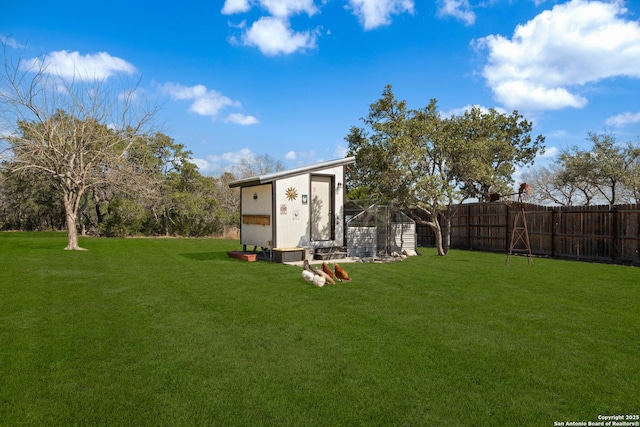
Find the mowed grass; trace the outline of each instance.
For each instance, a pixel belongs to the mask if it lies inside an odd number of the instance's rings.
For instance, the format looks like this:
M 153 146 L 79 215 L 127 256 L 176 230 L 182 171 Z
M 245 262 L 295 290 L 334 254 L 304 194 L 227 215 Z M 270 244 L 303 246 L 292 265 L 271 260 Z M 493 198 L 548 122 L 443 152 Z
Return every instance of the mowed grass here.
M 640 411 L 640 268 L 539 259 L 530 268 L 524 258 L 514 258 L 507 267 L 504 255 L 459 251 L 439 258 L 433 249 L 420 249 L 423 255 L 392 264 L 344 264 L 354 282 L 316 288 L 302 280 L 299 267 L 263 262 L 250 263 L 228 258 L 225 251 L 241 249 L 237 241 L 202 239 L 80 239 L 89 252 L 64 252 L 65 235 L 51 233 L 0 233 L 0 425 L 7 426 L 166 426 L 170 425 L 369 426 L 405 425 L 420 426 L 550 426 L 556 421 L 597 421 L 597 415 L 636 414 Z

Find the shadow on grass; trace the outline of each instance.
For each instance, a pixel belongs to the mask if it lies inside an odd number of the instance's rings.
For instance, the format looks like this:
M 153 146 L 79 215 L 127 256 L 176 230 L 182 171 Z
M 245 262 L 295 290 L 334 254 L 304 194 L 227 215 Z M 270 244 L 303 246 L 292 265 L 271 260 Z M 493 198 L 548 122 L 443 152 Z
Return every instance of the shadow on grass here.
M 215 252 L 209 252 L 187 253 L 179 254 L 186 258 L 197 261 L 240 261 L 229 257 L 225 251 L 220 252 L 219 250 Z
M 238 258 L 229 257 L 226 251 L 222 252 L 210 252 L 188 253 L 183 253 L 179 255 L 192 260 L 199 261 L 219 261 L 238 262 L 245 263 L 248 261 L 237 259 Z M 266 255 L 261 253 L 257 253 L 257 260 L 262 261 L 271 262 L 271 259 Z

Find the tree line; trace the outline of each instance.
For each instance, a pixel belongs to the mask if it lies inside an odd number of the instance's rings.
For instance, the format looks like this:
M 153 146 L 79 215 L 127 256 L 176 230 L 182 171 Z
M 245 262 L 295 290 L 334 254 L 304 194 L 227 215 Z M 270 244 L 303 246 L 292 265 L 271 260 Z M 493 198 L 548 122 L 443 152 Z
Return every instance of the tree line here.
M 0 168 L 0 230 L 67 230 L 70 216 L 72 227 L 81 234 L 106 236 L 157 235 L 203 236 L 223 233 L 237 224 L 238 210 L 237 194 L 226 184 L 237 177 L 231 171 L 216 178 L 203 176 L 192 161 L 190 152 L 161 132 L 150 135 L 137 137 L 129 146 L 121 165 L 108 164 L 105 159 L 99 168 L 91 172 L 77 188 L 65 181 L 78 179 L 63 172 L 57 178 L 50 172 L 35 168 L 20 168 L 17 158 L 4 162 Z M 68 201 L 72 206 L 68 209 L 64 206 Z
M 195 237 L 227 234 L 237 229 L 239 222 L 239 196 L 237 188 L 229 188 L 228 184 L 234 180 L 284 169 L 283 164 L 266 154 L 257 155 L 244 159 L 230 170 L 216 177 L 202 175 L 193 161 L 191 152 L 168 136 L 159 132 L 154 134 L 137 136 L 123 156 L 129 167 L 107 168 L 105 164 L 93 172 L 95 178 L 86 183 L 87 188 L 72 206 L 76 213 L 75 226 L 81 235 L 93 235 L 109 237 L 140 236 L 176 236 Z M 50 174 L 37 168 L 21 168 L 17 156 L 0 164 L 0 230 L 22 230 L 26 231 L 63 230 L 68 229 L 64 179 L 52 179 Z M 54 120 L 72 120 L 61 112 Z M 22 124 L 26 131 L 32 125 Z
M 0 230 L 67 230 L 67 250 L 80 250 L 78 234 L 91 234 L 104 236 L 153 235 L 203 236 L 223 233 L 239 223 L 239 201 L 237 191 L 228 187 L 230 181 L 250 175 L 282 169 L 282 164 L 264 154 L 243 160 L 234 170 L 215 178 L 203 176 L 193 162 L 192 153 L 166 135 L 152 129 L 157 107 L 149 104 L 141 97 L 136 85 L 121 81 L 100 80 L 79 74 L 70 80 L 62 78 L 43 61 L 12 61 L 4 45 L 3 68 L 0 72 Z
M 193 162 L 192 153 L 166 135 L 152 129 L 156 108 L 141 101 L 135 85 L 114 84 L 82 77 L 68 81 L 48 71 L 44 62 L 32 62 L 28 68 L 11 62 L 5 54 L 4 70 L 0 72 L 0 229 L 37 230 L 67 230 L 67 250 L 79 250 L 78 233 L 106 236 L 155 235 L 201 236 L 219 234 L 239 224 L 239 194 L 227 185 L 233 180 L 284 169 L 282 164 L 266 154 L 243 160 L 237 168 L 218 177 L 203 176 Z M 532 124 L 517 111 L 508 114 L 474 107 L 460 115 L 443 116 L 434 98 L 423 108 L 409 109 L 404 100 L 397 100 L 389 84 L 378 101 L 371 104 L 361 127 L 353 126 L 345 138 L 357 163 L 347 171 L 348 199 L 372 199 L 401 208 L 419 209 L 435 233 L 438 253 L 444 256 L 449 250 L 451 220 L 462 203 L 470 199 L 491 201 L 494 195 L 512 193 L 515 168 L 532 165 L 536 156 L 544 152 L 544 136 L 531 137 Z M 622 200 L 639 200 L 640 148 L 632 144 L 620 145 L 612 134 L 590 134 L 592 150 L 574 148 L 561 153 L 560 166 L 532 171 L 529 184 L 541 201 L 559 204 L 589 203 L 604 197 L 611 205 Z

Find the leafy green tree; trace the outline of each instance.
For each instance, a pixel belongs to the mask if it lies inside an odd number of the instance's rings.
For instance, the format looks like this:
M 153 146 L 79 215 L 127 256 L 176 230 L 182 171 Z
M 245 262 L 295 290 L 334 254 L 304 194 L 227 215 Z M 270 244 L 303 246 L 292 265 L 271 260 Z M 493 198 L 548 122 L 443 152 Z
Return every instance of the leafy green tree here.
M 220 231 L 221 223 L 218 214 L 218 204 L 215 178 L 201 176 L 195 165 L 187 162 L 179 171 L 171 172 L 167 177 L 167 188 L 169 199 L 169 204 L 167 209 L 170 233 L 186 236 L 198 236 L 209 235 Z
M 191 152 L 168 136 L 161 133 L 151 135 L 138 137 L 139 143 L 135 144 L 127 154 L 127 159 L 150 174 L 146 182 L 152 187 L 146 192 L 133 192 L 112 191 L 110 197 L 105 197 L 105 222 L 101 228 L 103 235 L 117 235 L 130 234 L 200 236 L 219 233 L 223 215 L 219 207 L 218 186 L 215 178 L 203 177 L 191 161 Z
M 172 205 L 172 177 L 176 174 L 180 174 L 186 169 L 193 170 L 194 166 L 191 162 L 191 151 L 185 149 L 185 145 L 177 143 L 167 135 L 158 132 L 152 135 L 140 137 L 141 143 L 135 145 L 136 149 L 129 155 L 135 159 L 134 163 L 141 164 L 151 173 L 150 182 L 154 184 L 146 193 L 138 194 L 136 199 L 150 210 L 152 217 L 147 222 L 144 233 L 170 235 L 170 212 Z
M 119 179 L 112 175 L 112 171 L 108 169 L 102 170 L 103 179 L 94 184 L 81 203 L 79 210 L 85 222 L 99 230 L 103 234 L 114 226 L 114 218 L 108 217 L 119 211 L 118 217 L 125 218 L 123 210 L 129 207 L 135 210 L 141 209 L 145 211 L 151 210 L 158 220 L 156 211 L 160 210 L 162 216 L 163 185 L 166 173 L 175 168 L 177 164 L 189 158 L 190 152 L 184 150 L 184 146 L 177 144 L 169 137 L 162 133 L 158 132 L 150 135 L 139 135 L 135 137 L 135 141 L 123 156 L 122 160 L 127 169 L 135 171 L 135 180 L 131 180 L 133 174 L 118 174 Z M 155 234 L 144 228 L 133 231 L 131 227 L 126 227 L 122 230 L 129 230 L 134 234 L 138 233 Z M 122 199 L 130 199 L 136 203 L 124 203 Z M 116 201 L 118 208 L 109 206 L 112 201 Z M 108 219 L 108 227 L 102 223 Z M 144 221 L 145 225 L 150 222 Z
M 449 160 L 455 162 L 455 173 L 463 183 L 463 190 L 472 196 L 486 201 L 491 193 L 505 194 L 512 192 L 513 176 L 516 166 L 532 164 L 536 155 L 544 151 L 544 137 L 540 136 L 533 140 L 531 136 L 532 124 L 516 111 L 508 115 L 501 113 L 494 109 L 484 111 L 478 107 L 473 107 L 460 116 L 453 116 L 449 119 L 454 125 L 450 133 L 451 137 L 447 144 Z
M 240 192 L 238 187 L 230 188 L 228 183 L 235 181 L 236 177 L 230 172 L 226 172 L 216 179 L 216 190 L 218 203 L 218 217 L 223 228 L 222 230 L 225 234 L 230 231 L 235 232 L 239 231 L 240 219 Z
M 348 174 L 350 188 L 360 188 L 381 202 L 403 207 L 416 207 L 426 212 L 427 224 L 435 231 L 437 252 L 442 256 L 448 252 L 450 237 L 450 222 L 459 204 L 471 197 L 483 198 L 491 192 L 502 191 L 513 182 L 512 177 L 516 165 L 531 163 L 536 154 L 542 149 L 543 137 L 539 136 L 533 141 L 530 136 L 531 124 L 515 111 L 507 116 L 490 109 L 487 113 L 475 108 L 461 116 L 442 118 L 438 111 L 436 99 L 432 99 L 425 108 L 414 110 L 408 109 L 405 101 L 397 101 L 389 84 L 383 92 L 382 98 L 371 105 L 367 116 L 362 119 L 365 127 L 352 127 L 347 138 L 350 155 L 356 155 L 356 165 Z
M 99 228 L 102 235 L 109 237 L 123 237 L 131 235 L 135 235 L 139 233 L 147 216 L 143 207 L 135 200 L 131 198 L 120 196 L 114 196 L 109 202 L 107 206 L 107 211 L 104 216 L 104 220 L 100 223 Z
M 65 225 L 65 217 L 64 210 L 57 192 L 46 177 L 35 172 L 28 174 L 8 174 L 0 168 L 0 229 L 13 230 L 63 230 Z

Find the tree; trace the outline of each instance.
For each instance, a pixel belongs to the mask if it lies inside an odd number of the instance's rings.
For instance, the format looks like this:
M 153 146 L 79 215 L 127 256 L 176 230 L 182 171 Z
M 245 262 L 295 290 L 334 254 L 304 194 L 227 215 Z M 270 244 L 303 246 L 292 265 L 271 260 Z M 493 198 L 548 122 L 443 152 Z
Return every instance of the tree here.
M 586 182 L 581 180 L 566 180 L 564 170 L 561 165 L 554 164 L 548 167 L 543 166 L 532 169 L 523 175 L 523 179 L 529 184 L 532 190 L 531 201 L 535 203 L 565 206 L 580 205 L 590 205 L 595 196 L 596 190 L 593 186 Z
M 534 141 L 531 137 L 532 124 L 516 111 L 507 115 L 492 109 L 485 111 L 475 106 L 458 116 L 452 116 L 449 120 L 456 124 L 451 133 L 452 137 L 447 144 L 455 149 L 449 152 L 449 161 L 455 161 L 456 175 L 460 177 L 463 183 L 463 190 L 470 195 L 486 201 L 491 193 L 505 194 L 511 192 L 512 176 L 515 171 L 515 167 L 533 163 L 535 156 L 544 151 L 544 137 L 539 135 Z
M 44 60 L 30 62 L 30 66 L 25 67 L 26 62 L 12 63 L 4 47 L 4 67 L 0 75 L 0 104 L 3 130 L 10 135 L 4 139 L 4 166 L 9 173 L 21 174 L 37 171 L 47 177 L 58 192 L 64 206 L 67 232 L 67 250 L 80 250 L 78 243 L 78 211 L 84 198 L 89 190 L 103 186 L 107 182 L 136 183 L 130 176 L 140 174 L 140 168 L 128 161 L 127 156 L 156 111 L 142 107 L 134 97 L 136 86 L 112 84 L 78 75 L 71 80 L 64 80 L 48 69 Z
M 185 145 L 177 143 L 167 135 L 158 132 L 152 135 L 142 137 L 142 143 L 136 145 L 136 151 L 130 155 L 136 158 L 136 163 L 141 164 L 148 168 L 152 173 L 156 191 L 144 198 L 138 197 L 138 201 L 148 200 L 146 204 L 153 214 L 154 220 L 161 222 L 161 230 L 157 229 L 147 230 L 147 233 L 154 233 L 170 235 L 171 212 L 173 208 L 173 183 L 175 175 L 179 175 L 193 171 L 199 174 L 191 162 L 191 151 L 185 149 Z
M 64 209 L 59 198 L 49 180 L 41 174 L 35 173 L 19 175 L 15 174 L 9 175 L 0 169 L 0 225 L 0 229 L 17 230 L 63 230 L 65 223 Z
M 240 220 L 240 199 L 239 195 L 240 191 L 238 187 L 230 188 L 229 184 L 237 179 L 231 172 L 224 172 L 216 181 L 217 199 L 219 203 L 219 217 L 225 234 L 230 231 L 236 232 L 239 228 Z
M 236 167 L 236 174 L 240 179 L 263 175 L 268 173 L 282 171 L 286 167 L 279 161 L 267 154 L 257 154 L 247 158 L 242 158 Z
M 569 185 L 579 183 L 593 187 L 602 198 L 612 207 L 621 200 L 629 201 L 633 194 L 624 195 L 625 190 L 633 192 L 637 185 L 637 171 L 640 158 L 640 147 L 636 146 L 631 143 L 619 144 L 615 135 L 610 133 L 599 134 L 595 133 L 588 133 L 588 139 L 592 144 L 590 151 L 585 150 L 575 147 L 565 151 L 559 156 L 562 164 L 562 172 L 560 176 L 561 183 Z
M 471 197 L 481 198 L 494 191 L 502 191 L 509 184 L 516 165 L 531 163 L 537 152 L 542 149 L 543 137 L 539 136 L 533 141 L 530 136 L 531 124 L 515 111 L 507 116 L 490 109 L 487 113 L 475 108 L 461 116 L 442 118 L 437 108 L 437 100 L 432 99 L 426 107 L 416 110 L 408 109 L 405 101 L 397 101 L 389 84 L 383 92 L 382 98 L 370 106 L 368 116 L 362 119 L 365 127 L 352 127 L 347 138 L 350 155 L 356 155 L 356 165 L 348 174 L 350 187 L 363 187 L 362 192 L 371 195 L 384 203 L 390 203 L 403 208 L 416 207 L 427 214 L 426 224 L 434 230 L 439 256 L 448 253 L 450 234 L 450 222 L 459 204 Z
M 186 236 L 198 236 L 209 235 L 219 231 L 221 227 L 217 208 L 219 204 L 217 199 L 215 178 L 207 177 L 201 175 L 194 164 L 187 161 L 179 171 L 174 171 L 167 175 L 165 187 L 169 202 L 167 212 L 169 223 L 169 229 L 176 234 Z
M 629 170 L 629 177 L 626 183 L 635 203 L 640 203 L 640 157 L 637 157 L 634 162 L 630 165 Z

